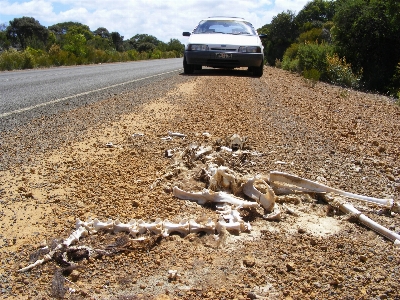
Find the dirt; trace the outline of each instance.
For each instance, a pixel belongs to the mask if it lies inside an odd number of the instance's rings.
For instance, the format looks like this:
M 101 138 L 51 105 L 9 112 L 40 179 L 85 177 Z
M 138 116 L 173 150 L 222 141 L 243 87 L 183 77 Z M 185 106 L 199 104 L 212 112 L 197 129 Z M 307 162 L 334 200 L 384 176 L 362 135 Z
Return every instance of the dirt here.
M 17 271 L 45 255 L 40 249 L 47 245 L 51 248 L 74 232 L 76 217 L 86 221 L 89 216 L 104 221 L 111 219 L 127 223 L 130 219 L 153 221 L 157 218 L 177 223 L 184 218 L 217 220 L 218 214 L 214 205 L 202 205 L 174 197 L 171 190 L 175 186 L 195 193 L 209 185 L 200 179 L 199 172 L 206 161 L 186 162 L 177 155 L 192 145 L 212 146 L 214 152 L 221 152 L 221 162 L 240 176 L 266 176 L 273 170 L 283 171 L 354 193 L 400 201 L 400 107 L 387 97 L 350 90 L 322 83 L 311 83 L 294 74 L 267 66 L 261 79 L 248 77 L 243 71 L 203 71 L 192 76 L 179 75 L 167 82 L 161 82 L 158 91 L 153 87 L 146 87 L 55 116 L 34 120 L 23 127 L 2 134 L 0 149 L 2 155 L 0 176 L 1 222 L 0 257 L 2 265 L 0 272 L 0 294 L 2 298 L 39 299 L 62 297 L 74 299 L 400 299 L 400 250 L 392 242 L 358 223 L 354 218 L 341 213 L 324 202 L 316 195 L 297 195 L 278 199 L 286 205 L 280 221 L 266 221 L 263 209 L 241 209 L 244 220 L 251 224 L 253 230 L 237 233 L 173 235 L 166 237 L 148 234 L 145 241 L 136 241 L 126 233 L 99 232 L 80 239 L 76 245 L 98 250 L 67 267 L 66 259 L 53 259 L 26 272 Z M 396 233 L 400 233 L 400 216 L 381 207 L 349 199 L 345 199 L 367 216 Z M 220 147 L 227 137 L 234 135 L 247 136 L 246 155 L 235 152 L 222 154 Z M 186 134 L 185 138 L 164 139 L 170 132 Z M 169 270 L 177 270 L 178 277 L 170 276 Z M 173 150 L 174 156 L 166 157 L 166 150 Z

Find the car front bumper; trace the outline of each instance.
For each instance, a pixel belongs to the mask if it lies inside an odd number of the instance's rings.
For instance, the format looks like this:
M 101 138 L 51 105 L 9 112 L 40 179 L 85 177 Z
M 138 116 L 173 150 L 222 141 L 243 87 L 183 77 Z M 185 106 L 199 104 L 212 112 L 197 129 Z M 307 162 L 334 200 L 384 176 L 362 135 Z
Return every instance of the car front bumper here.
M 205 66 L 221 68 L 242 67 L 258 67 L 262 64 L 263 60 L 263 53 L 248 53 L 228 52 L 202 51 L 185 51 L 186 62 L 189 64 Z

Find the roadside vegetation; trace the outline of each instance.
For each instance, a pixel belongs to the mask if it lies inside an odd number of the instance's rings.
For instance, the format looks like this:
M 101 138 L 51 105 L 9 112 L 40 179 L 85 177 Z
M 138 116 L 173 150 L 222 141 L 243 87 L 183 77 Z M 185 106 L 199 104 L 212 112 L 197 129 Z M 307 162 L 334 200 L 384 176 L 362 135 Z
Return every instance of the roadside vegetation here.
M 7 70 L 26 69 L 56 66 L 64 66 L 118 62 L 153 59 L 181 57 L 185 46 L 176 39 L 172 39 L 167 43 L 162 42 L 152 35 L 144 34 L 138 34 L 127 40 L 117 32 L 110 32 L 103 26 L 92 32 L 87 25 L 75 22 L 68 22 L 60 23 L 47 27 L 41 25 L 38 21 L 31 17 L 21 17 L 10 21 L 8 26 L 4 24 L 0 25 L 0 70 Z
M 338 0 L 334 1 L 320 0 L 312 0 L 306 4 L 302 10 L 296 14 L 291 11 L 283 12 L 274 17 L 271 22 L 258 29 L 259 33 L 267 34 L 268 38 L 263 41 L 265 49 L 265 55 L 267 64 L 302 74 L 305 78 L 315 81 L 319 80 L 346 87 L 366 90 L 383 93 L 400 99 L 400 2 L 395 0 Z

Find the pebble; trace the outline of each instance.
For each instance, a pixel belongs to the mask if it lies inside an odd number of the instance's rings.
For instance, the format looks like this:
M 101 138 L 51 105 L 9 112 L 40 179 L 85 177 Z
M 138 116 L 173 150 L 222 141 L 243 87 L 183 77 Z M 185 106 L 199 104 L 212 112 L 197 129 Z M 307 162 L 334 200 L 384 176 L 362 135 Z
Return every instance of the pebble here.
M 294 262 L 290 262 L 286 264 L 287 271 L 295 271 L 295 264 Z

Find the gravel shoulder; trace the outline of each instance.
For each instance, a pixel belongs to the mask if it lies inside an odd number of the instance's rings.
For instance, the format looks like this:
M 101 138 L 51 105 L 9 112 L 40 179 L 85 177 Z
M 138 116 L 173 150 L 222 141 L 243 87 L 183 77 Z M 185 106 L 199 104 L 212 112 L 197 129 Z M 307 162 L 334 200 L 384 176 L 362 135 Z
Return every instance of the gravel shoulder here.
M 127 234 L 100 232 L 81 239 L 78 244 L 113 252 L 76 262 L 76 270 L 67 270 L 53 260 L 24 273 L 16 272 L 39 256 L 38 249 L 62 238 L 67 238 L 74 229 L 76 218 L 118 219 L 125 223 L 132 219 L 153 221 L 157 218 L 178 222 L 185 217 L 200 220 L 218 217 L 215 207 L 177 199 L 172 194 L 172 187 L 176 186 L 189 191 L 199 191 L 208 186 L 198 178 L 202 164 L 177 168 L 177 159 L 165 157 L 166 150 L 182 151 L 194 144 L 214 147 L 228 136 L 235 134 L 247 137 L 247 147 L 260 155 L 239 156 L 221 155 L 223 163 L 242 176 L 265 175 L 274 170 L 290 173 L 353 193 L 400 201 L 400 107 L 387 97 L 354 91 L 322 83 L 313 84 L 294 74 L 267 66 L 261 79 L 245 76 L 243 72 L 206 71 L 190 76 L 179 75 L 159 82 L 156 86 L 145 86 L 100 102 L 59 114 L 41 118 L 2 134 L 0 138 L 0 190 L 1 222 L 0 259 L 3 267 L 0 271 L 0 295 L 5 298 L 32 299 L 46 298 L 63 294 L 70 299 L 382 299 L 400 299 L 400 251 L 391 242 L 335 210 L 312 195 L 300 195 L 284 200 L 294 215 L 283 211 L 280 222 L 266 221 L 261 210 L 243 210 L 245 220 L 251 223 L 253 230 L 236 234 L 171 236 L 163 238 L 153 236 L 144 242 L 127 241 Z M 348 200 L 367 216 L 395 232 L 400 233 L 400 216 L 376 206 Z M 164 140 L 168 131 L 184 133 L 187 137 Z M 168 270 L 177 270 L 181 276 L 175 280 L 168 279 Z M 71 289 L 65 292 L 61 286 Z

